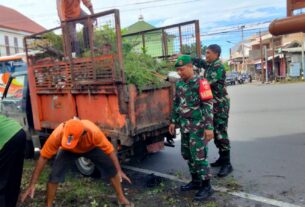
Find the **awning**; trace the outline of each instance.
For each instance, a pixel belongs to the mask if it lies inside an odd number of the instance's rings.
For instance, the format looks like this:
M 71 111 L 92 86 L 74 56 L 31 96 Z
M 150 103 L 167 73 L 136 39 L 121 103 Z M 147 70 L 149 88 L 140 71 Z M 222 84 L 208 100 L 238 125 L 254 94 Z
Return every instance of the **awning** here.
M 282 51 L 285 52 L 297 52 L 301 53 L 302 51 L 302 47 L 296 47 L 292 48 L 282 48 Z
M 256 64 L 254 65 L 258 64 L 261 64 L 261 59 L 257 59 L 259 60 L 255 60 L 252 64 Z M 274 58 L 280 57 L 280 54 L 276 54 L 275 56 L 274 54 Z M 268 61 L 273 59 L 273 56 L 269 56 L 268 59 Z M 264 60 L 264 62 L 265 62 L 265 61 Z

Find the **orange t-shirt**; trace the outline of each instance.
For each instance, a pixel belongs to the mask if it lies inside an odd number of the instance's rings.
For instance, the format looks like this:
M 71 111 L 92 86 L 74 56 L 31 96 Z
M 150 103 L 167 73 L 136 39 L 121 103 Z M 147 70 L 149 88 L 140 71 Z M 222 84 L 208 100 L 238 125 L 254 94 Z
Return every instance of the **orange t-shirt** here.
M 84 153 L 89 151 L 97 147 L 101 149 L 106 154 L 110 154 L 114 151 L 114 147 L 113 146 L 109 141 L 104 134 L 95 124 L 88 120 L 81 120 L 85 127 L 85 129 L 87 133 L 83 136 L 80 139 L 77 145 L 74 149 L 70 150 L 66 150 L 75 153 Z M 41 156 L 49 159 L 55 155 L 59 149 L 60 148 L 64 149 L 65 150 L 61 145 L 61 141 L 63 136 L 63 124 L 60 124 L 52 133 L 47 140 L 43 147 L 41 151 Z
M 80 17 L 81 12 L 80 1 L 81 0 L 62 0 L 60 1 L 61 7 L 61 15 L 63 19 L 62 20 L 64 21 L 69 20 L 71 19 Z M 83 4 L 88 8 L 92 7 L 91 1 L 89 0 L 82 0 Z

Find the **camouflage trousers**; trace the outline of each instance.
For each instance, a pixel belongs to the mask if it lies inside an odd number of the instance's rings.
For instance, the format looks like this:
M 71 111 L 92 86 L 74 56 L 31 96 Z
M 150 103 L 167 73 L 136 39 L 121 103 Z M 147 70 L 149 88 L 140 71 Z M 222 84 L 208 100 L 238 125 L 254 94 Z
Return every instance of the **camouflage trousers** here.
M 188 161 L 188 165 L 190 172 L 193 176 L 194 177 L 199 180 L 205 180 L 210 179 L 211 175 L 210 174 L 209 168 L 209 164 L 207 159 L 208 149 L 207 145 L 204 142 L 204 129 L 199 129 L 201 130 L 191 131 L 188 133 L 182 133 L 181 146 L 181 152 L 184 159 Z
M 214 142 L 216 146 L 219 150 L 220 151 L 224 152 L 225 151 L 229 151 L 230 149 L 230 143 L 227 130 L 228 130 L 229 109 L 229 103 L 222 112 L 217 112 L 219 113 L 214 114 L 214 122 L 213 120 L 214 128 Z

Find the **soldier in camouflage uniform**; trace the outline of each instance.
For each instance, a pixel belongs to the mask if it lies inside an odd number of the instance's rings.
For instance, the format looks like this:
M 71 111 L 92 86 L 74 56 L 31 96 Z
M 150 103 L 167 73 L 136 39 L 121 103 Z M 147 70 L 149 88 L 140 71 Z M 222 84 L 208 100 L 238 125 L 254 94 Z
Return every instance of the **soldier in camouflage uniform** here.
M 219 59 L 221 52 L 221 48 L 217 45 L 211 45 L 207 48 L 206 55 L 207 67 L 205 73 L 205 77 L 209 82 L 211 86 L 213 94 L 214 127 L 214 134 L 215 136 L 214 141 L 216 146 L 219 150 L 219 157 L 217 161 L 211 164 L 212 167 L 221 167 L 218 176 L 223 178 L 233 171 L 233 169 L 230 160 L 230 143 L 227 132 L 230 104 L 230 99 L 227 92 L 225 83 L 226 75 L 223 63 Z
M 180 128 L 181 134 L 181 152 L 184 159 L 188 161 L 189 170 L 192 176 L 192 181 L 188 184 L 184 186 L 181 186 L 181 191 L 199 190 L 195 196 L 195 200 L 204 200 L 212 194 L 213 190 L 210 184 L 210 179 L 209 164 L 207 158 L 208 148 L 207 144 L 213 137 L 213 105 L 212 100 L 206 101 L 202 101 L 199 96 L 199 83 L 200 79 L 198 76 L 194 76 L 193 65 L 192 67 L 191 57 L 187 55 L 183 55 L 178 58 L 175 66 L 182 80 L 176 83 L 176 95 L 174 101 L 170 127 L 169 130 L 171 134 L 175 134 L 175 127 Z

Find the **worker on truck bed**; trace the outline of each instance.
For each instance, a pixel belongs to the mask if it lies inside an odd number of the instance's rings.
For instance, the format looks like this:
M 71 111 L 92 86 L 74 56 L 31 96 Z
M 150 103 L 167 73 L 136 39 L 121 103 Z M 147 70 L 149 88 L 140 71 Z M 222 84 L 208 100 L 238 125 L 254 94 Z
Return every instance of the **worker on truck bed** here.
M 1 115 L 0 116 L 0 207 L 15 207 L 19 196 L 21 180 L 23 167 L 23 163 L 25 154 L 26 136 L 25 132 L 19 124 L 13 120 Z
M 207 199 L 213 192 L 210 182 L 211 175 L 209 169 L 209 164 L 207 159 L 208 143 L 213 137 L 213 106 L 212 99 L 203 101 L 200 97 L 199 92 L 200 78 L 194 74 L 191 57 L 187 55 L 183 55 L 177 58 L 175 66 L 181 78 L 181 80 L 176 83 L 176 91 L 171 118 L 171 122 L 169 129 L 170 134 L 175 134 L 175 128 L 180 128 L 181 134 L 181 152 L 184 159 L 188 161 L 189 170 L 191 174 L 192 178 L 191 182 L 181 187 L 181 191 L 199 190 L 198 191 L 195 196 L 195 200 L 201 201 Z
M 87 16 L 88 14 L 81 9 L 80 4 L 80 0 L 57 0 L 57 9 L 58 15 L 63 26 L 67 28 L 69 36 L 70 36 L 72 51 L 70 52 L 74 52 L 77 54 L 75 55 L 80 55 L 81 51 L 80 44 L 77 38 L 76 26 L 76 22 L 68 22 L 66 25 L 65 22 L 70 20 Z M 89 27 L 92 27 L 92 24 L 89 24 L 88 20 L 82 20 L 77 23 L 79 23 L 83 25 L 83 39 L 85 48 L 89 48 L 89 43 L 92 38 L 89 34 Z M 83 4 L 87 7 L 91 14 L 94 14 L 94 12 L 92 4 L 90 0 L 82 0 Z
M 24 202 L 29 195 L 32 199 L 34 196 L 36 184 L 41 173 L 48 160 L 57 154 L 54 162 L 52 168 L 47 187 L 47 207 L 52 207 L 58 185 L 58 183 L 64 182 L 65 173 L 74 160 L 82 156 L 83 157 L 88 158 L 95 164 L 97 168 L 104 171 L 109 178 L 117 194 L 119 205 L 128 207 L 133 206 L 124 195 L 121 185 L 122 179 L 123 179 L 131 183 L 130 179 L 124 173 L 121 168 L 113 146 L 108 140 L 103 133 L 95 124 L 90 121 L 86 120 L 71 119 L 61 124 L 55 129 L 47 140 L 41 151 L 41 154 L 34 171 L 28 188 L 22 196 L 21 201 Z

